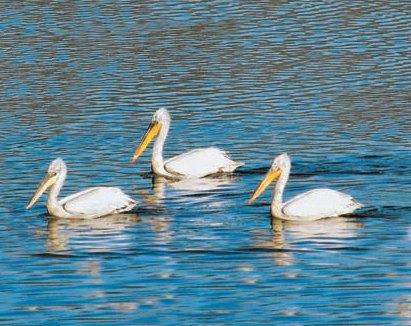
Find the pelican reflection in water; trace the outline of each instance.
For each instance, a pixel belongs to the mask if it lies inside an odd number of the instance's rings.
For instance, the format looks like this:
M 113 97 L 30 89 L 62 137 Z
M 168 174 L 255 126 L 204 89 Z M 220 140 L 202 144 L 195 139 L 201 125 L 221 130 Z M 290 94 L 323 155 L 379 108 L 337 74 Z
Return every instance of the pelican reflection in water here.
M 283 195 L 284 189 L 289 177 L 291 166 L 291 159 L 285 152 L 275 158 L 271 167 L 264 178 L 255 190 L 249 201 L 250 203 L 260 196 L 270 183 L 277 179 L 278 180 L 274 189 L 271 206 L 271 216 L 285 220 L 304 221 L 310 221 L 330 217 L 340 216 L 351 213 L 363 206 L 348 194 L 326 188 L 322 189 L 315 189 L 299 195 L 283 203 Z
M 144 203 L 151 205 L 157 205 L 162 207 L 167 194 L 170 198 L 167 188 L 179 191 L 178 192 L 177 196 L 182 195 L 208 194 L 208 193 L 228 186 L 234 182 L 237 178 L 235 175 L 223 175 L 218 177 L 206 178 L 175 179 L 170 179 L 160 176 L 154 175 L 152 179 L 152 194 L 143 188 L 139 189 L 138 192 L 143 198 Z
M 48 196 L 47 205 L 48 212 L 53 216 L 64 218 L 95 218 L 107 215 L 130 211 L 136 205 L 136 201 L 123 193 L 121 189 L 114 187 L 93 187 L 74 194 L 60 200 L 58 198 L 59 193 L 64 183 L 67 173 L 67 169 L 66 165 L 62 159 L 57 158 L 50 164 L 46 175 L 27 205 L 27 209 L 31 208 L 45 191 L 50 188 Z
M 351 238 L 357 238 L 358 230 L 364 226 L 355 219 L 348 217 L 341 216 L 325 219 L 321 219 L 314 221 L 305 222 L 284 220 L 276 218 L 271 218 L 272 238 L 265 240 L 257 244 L 257 248 L 262 249 L 272 249 L 272 257 L 277 265 L 291 265 L 295 263 L 295 260 L 293 251 L 308 250 L 313 246 L 325 246 L 328 248 L 338 248 L 345 244 Z
M 156 111 L 153 116 L 152 120 L 146 133 L 142 139 L 140 144 L 133 155 L 132 162 L 135 162 L 144 151 L 152 140 L 157 137 L 154 144 L 151 162 L 152 170 L 155 174 L 169 178 L 179 179 L 184 178 L 200 178 L 219 173 L 230 173 L 243 164 L 242 162 L 237 162 L 230 159 L 226 152 L 220 149 L 213 147 L 195 149 L 171 158 L 164 161 L 163 156 L 163 148 L 169 130 L 171 119 L 167 110 L 163 108 Z
M 221 176 L 217 178 L 184 179 L 177 180 L 154 176 L 153 181 L 153 187 L 154 193 L 158 196 L 164 197 L 165 186 L 168 186 L 174 189 L 182 192 L 191 193 L 199 193 L 203 192 L 214 191 L 218 189 L 232 184 L 236 177 L 231 175 L 227 175 L 225 176 Z
M 116 244 L 121 244 L 122 246 L 126 244 L 131 245 L 133 240 L 128 239 L 129 235 L 123 232 L 126 228 L 140 222 L 140 218 L 136 214 L 128 213 L 121 214 L 109 215 L 96 219 L 70 219 L 52 218 L 48 219 L 47 230 L 47 247 L 49 252 L 60 252 L 70 250 L 70 242 L 75 242 L 76 246 L 85 247 L 91 251 L 98 249 L 106 251 L 115 248 Z M 72 241 L 78 239 L 82 241 Z M 89 241 L 93 239 L 96 241 Z M 71 243 L 73 247 L 75 244 Z M 87 241 L 82 240 L 87 239 Z

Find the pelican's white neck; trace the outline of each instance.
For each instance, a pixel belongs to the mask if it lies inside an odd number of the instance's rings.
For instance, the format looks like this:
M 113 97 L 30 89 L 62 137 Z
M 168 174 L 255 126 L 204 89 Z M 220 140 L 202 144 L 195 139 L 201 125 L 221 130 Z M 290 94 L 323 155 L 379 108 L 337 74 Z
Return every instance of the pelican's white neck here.
M 58 198 L 58 196 L 66 178 L 67 173 L 67 169 L 65 165 L 63 165 L 58 173 L 56 182 L 51 186 L 49 191 L 47 203 L 47 207 L 50 214 L 54 216 L 64 217 L 69 215 L 67 213 L 59 203 Z
M 152 165 L 152 169 L 155 174 L 170 177 L 173 175 L 166 171 L 164 167 L 163 150 L 165 141 L 167 137 L 170 125 L 170 119 L 165 119 L 160 122 L 161 126 L 159 134 L 155 141 L 153 148 L 151 164 Z
M 272 215 L 280 218 L 284 216 L 284 214 L 282 210 L 283 202 L 283 193 L 290 174 L 290 166 L 286 166 L 281 168 L 282 173 L 277 181 L 275 186 L 273 190 L 273 194 L 271 208 Z

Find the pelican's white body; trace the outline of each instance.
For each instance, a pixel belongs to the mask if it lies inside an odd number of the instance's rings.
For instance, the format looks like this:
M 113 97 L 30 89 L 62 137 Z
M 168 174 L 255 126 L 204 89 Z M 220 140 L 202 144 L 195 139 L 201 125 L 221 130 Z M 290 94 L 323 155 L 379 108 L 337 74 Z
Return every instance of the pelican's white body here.
M 58 203 L 64 210 L 66 212 L 74 216 L 82 217 L 86 216 L 97 217 L 129 211 L 136 205 L 136 202 L 124 193 L 121 189 L 114 187 L 93 187 L 61 199 Z
M 351 213 L 356 209 L 362 207 L 352 196 L 335 190 L 325 188 L 323 189 L 316 189 L 306 192 L 295 197 L 282 204 L 281 208 L 282 212 L 281 218 L 289 220 L 316 220 L 328 217 L 334 217 Z M 272 207 L 272 213 L 273 215 L 277 213 L 276 209 Z
M 242 163 L 236 162 L 230 159 L 226 152 L 214 147 L 205 148 L 195 149 L 171 158 L 165 161 L 164 167 L 166 171 L 174 175 L 180 175 L 186 178 L 192 177 L 193 178 L 200 178 L 217 173 L 231 173 L 238 167 L 242 165 Z
M 151 163 L 153 172 L 158 175 L 170 178 L 200 178 L 219 173 L 230 173 L 243 164 L 242 162 L 236 162 L 230 159 L 228 155 L 225 151 L 214 147 L 195 149 L 164 161 L 163 156 L 163 150 L 165 141 L 168 133 L 171 120 L 170 116 L 167 110 L 163 108 L 156 111 L 153 116 L 152 121 L 161 123 L 161 128 L 158 137 L 154 143 Z
M 93 187 L 71 195 L 58 201 L 58 195 L 65 181 L 67 170 L 66 166 L 63 160 L 58 158 L 51 163 L 49 169 L 49 173 L 54 173 L 57 177 L 55 183 L 51 185 L 47 202 L 47 208 L 50 214 L 56 217 L 67 218 L 95 218 L 107 215 L 129 211 L 136 205 L 136 201 L 125 194 L 121 189 L 114 187 Z

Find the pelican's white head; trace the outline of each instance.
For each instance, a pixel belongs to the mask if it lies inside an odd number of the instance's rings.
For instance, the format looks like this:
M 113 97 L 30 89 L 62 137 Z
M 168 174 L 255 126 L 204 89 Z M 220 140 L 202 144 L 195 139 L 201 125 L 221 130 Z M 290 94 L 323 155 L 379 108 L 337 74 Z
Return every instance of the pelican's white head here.
M 287 153 L 283 153 L 274 158 L 272 165 L 270 169 L 270 170 L 274 170 L 279 169 L 283 171 L 287 170 L 289 169 L 291 165 L 291 161 L 290 157 Z
M 56 183 L 59 174 L 64 171 L 66 170 L 66 166 L 64 162 L 61 158 L 57 158 L 50 163 L 46 176 L 43 179 L 37 188 L 34 194 L 30 200 L 26 208 L 28 209 L 32 207 L 37 201 L 44 192 L 51 186 Z
M 282 173 L 286 173 L 289 171 L 291 164 L 290 158 L 287 153 L 283 153 L 275 158 L 269 170 L 264 178 L 256 188 L 248 202 L 250 203 L 257 199 L 272 182 L 280 177 Z
M 131 161 L 135 162 L 139 156 L 143 153 L 151 141 L 160 134 L 160 138 L 165 139 L 170 124 L 171 118 L 166 108 L 160 108 L 154 113 L 150 124 L 146 133 L 143 137 L 140 143 L 135 152 Z
M 169 123 L 171 120 L 170 114 L 166 108 L 160 108 L 154 113 L 152 118 L 152 122 L 158 122 L 163 124 L 169 124 Z
M 66 165 L 62 158 L 58 158 L 54 160 L 50 163 L 48 170 L 48 173 L 53 174 L 53 173 L 56 174 L 60 173 L 62 170 L 66 168 Z

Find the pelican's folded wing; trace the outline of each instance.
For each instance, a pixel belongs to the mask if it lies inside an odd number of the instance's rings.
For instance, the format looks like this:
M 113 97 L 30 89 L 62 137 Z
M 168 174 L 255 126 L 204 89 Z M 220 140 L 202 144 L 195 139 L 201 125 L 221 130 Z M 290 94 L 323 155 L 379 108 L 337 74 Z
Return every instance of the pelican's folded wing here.
M 172 158 L 166 161 L 164 165 L 167 171 L 173 174 L 183 175 L 187 177 L 194 177 L 201 178 L 213 174 L 223 172 L 232 172 L 239 166 L 243 165 L 243 163 L 236 162 L 230 159 L 225 151 L 213 147 L 196 149 L 195 149 Z
M 99 216 L 117 213 L 129 210 L 135 206 L 136 202 L 124 193 L 121 189 L 113 187 L 93 187 L 67 197 L 61 200 L 60 203 L 67 212 L 77 215 L 92 215 Z
M 326 189 L 317 189 L 309 191 L 295 197 L 284 204 L 282 209 L 284 214 L 288 216 L 295 217 L 308 220 L 342 215 L 351 213 L 356 209 L 362 206 L 351 196 L 341 192 L 324 188 Z

